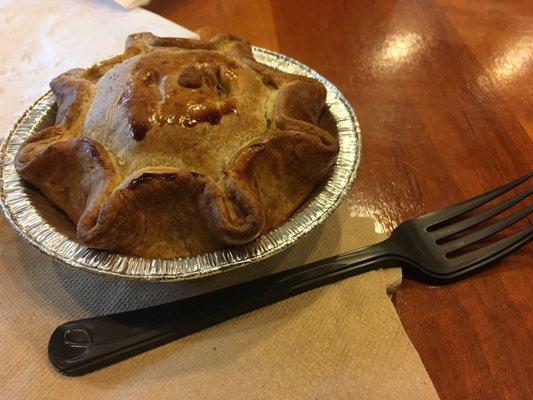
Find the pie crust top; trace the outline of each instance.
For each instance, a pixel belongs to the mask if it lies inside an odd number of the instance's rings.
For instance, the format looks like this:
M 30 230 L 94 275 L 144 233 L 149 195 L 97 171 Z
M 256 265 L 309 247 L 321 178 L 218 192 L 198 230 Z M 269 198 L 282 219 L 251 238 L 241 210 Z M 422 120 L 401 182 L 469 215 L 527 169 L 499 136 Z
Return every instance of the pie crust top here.
M 23 143 L 16 156 L 15 165 L 20 176 L 40 189 L 47 198 L 63 210 L 75 224 L 77 239 L 88 246 L 144 257 L 163 258 L 195 255 L 232 245 L 243 244 L 281 225 L 306 199 L 334 162 L 338 151 L 338 139 L 316 125 L 325 102 L 326 90 L 316 79 L 279 72 L 255 61 L 249 44 L 241 38 L 225 34 L 208 40 L 157 37 L 149 32 L 129 35 L 124 53 L 87 69 L 73 69 L 53 79 L 50 85 L 57 101 L 57 114 L 55 124 L 31 136 Z

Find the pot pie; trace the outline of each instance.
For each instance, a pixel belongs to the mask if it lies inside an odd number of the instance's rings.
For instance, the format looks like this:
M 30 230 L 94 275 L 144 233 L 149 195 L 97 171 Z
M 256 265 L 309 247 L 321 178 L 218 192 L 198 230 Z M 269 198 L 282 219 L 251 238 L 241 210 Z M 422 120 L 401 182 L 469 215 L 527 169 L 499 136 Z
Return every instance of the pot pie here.
M 161 38 L 149 33 L 129 35 L 124 53 L 87 69 L 73 69 L 53 79 L 50 85 L 57 100 L 57 114 L 55 124 L 28 138 L 20 147 L 14 164 L 20 176 L 35 186 L 52 202 L 64 211 L 76 225 L 76 234 L 79 241 L 88 246 L 149 258 L 168 258 L 196 255 L 229 246 L 243 244 L 281 225 L 306 199 L 335 161 L 338 150 L 338 139 L 317 125 L 326 97 L 326 90 L 318 80 L 276 71 L 254 60 L 249 42 L 231 35 L 220 35 L 208 41 L 178 38 Z

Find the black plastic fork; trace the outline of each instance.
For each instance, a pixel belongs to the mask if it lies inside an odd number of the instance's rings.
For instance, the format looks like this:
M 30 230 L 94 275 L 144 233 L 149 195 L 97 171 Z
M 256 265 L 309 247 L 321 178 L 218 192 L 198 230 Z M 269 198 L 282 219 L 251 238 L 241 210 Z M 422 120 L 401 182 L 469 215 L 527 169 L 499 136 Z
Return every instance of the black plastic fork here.
M 65 323 L 55 330 L 50 339 L 48 350 L 50 361 L 62 373 L 68 375 L 81 375 L 135 355 L 251 311 L 321 286 L 374 269 L 401 266 L 407 276 L 429 283 L 444 284 L 466 277 L 527 244 L 533 237 L 533 227 L 530 223 L 524 230 L 496 242 L 460 255 L 452 256 L 458 251 L 499 232 L 528 216 L 533 210 L 531 205 L 487 227 L 443 243 L 444 239 L 473 227 L 497 215 L 528 198 L 533 192 L 531 188 L 514 197 L 478 214 L 456 222 L 456 218 L 467 213 L 496 198 L 531 178 L 532 173 L 487 193 L 461 203 L 400 224 L 385 241 L 371 246 L 230 287 L 167 304 L 116 314 Z

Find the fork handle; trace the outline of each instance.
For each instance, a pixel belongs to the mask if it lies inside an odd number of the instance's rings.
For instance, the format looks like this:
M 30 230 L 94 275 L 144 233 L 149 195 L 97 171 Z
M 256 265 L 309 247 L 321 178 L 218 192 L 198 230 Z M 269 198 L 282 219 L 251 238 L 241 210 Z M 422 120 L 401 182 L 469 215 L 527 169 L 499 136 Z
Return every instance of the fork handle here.
M 391 241 L 385 241 L 359 250 L 347 253 L 215 291 L 165 304 L 116 314 L 69 322 L 59 326 L 51 336 L 48 348 L 49 357 L 53 365 L 62 373 L 68 375 L 82 375 L 204 329 L 213 325 L 321 286 L 374 269 L 396 266 L 402 262 L 402 257 L 396 255 Z

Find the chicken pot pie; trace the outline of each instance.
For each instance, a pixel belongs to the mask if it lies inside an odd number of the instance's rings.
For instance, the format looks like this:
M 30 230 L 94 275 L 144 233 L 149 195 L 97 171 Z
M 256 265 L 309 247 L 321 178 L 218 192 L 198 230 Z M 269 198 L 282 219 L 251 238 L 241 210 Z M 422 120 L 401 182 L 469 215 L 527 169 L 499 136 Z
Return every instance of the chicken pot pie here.
M 302 204 L 335 161 L 338 150 L 338 139 L 316 125 L 325 102 L 326 90 L 318 80 L 276 71 L 255 61 L 248 42 L 231 35 L 220 35 L 209 41 L 158 37 L 146 32 L 129 36 L 123 54 L 86 69 L 73 69 L 53 79 L 50 85 L 57 100 L 57 114 L 55 124 L 30 137 L 19 150 L 14 163 L 19 175 L 42 191 L 45 196 L 64 211 L 76 225 L 76 238 L 85 245 L 143 257 L 166 258 L 196 255 L 229 246 L 243 244 L 281 225 Z

